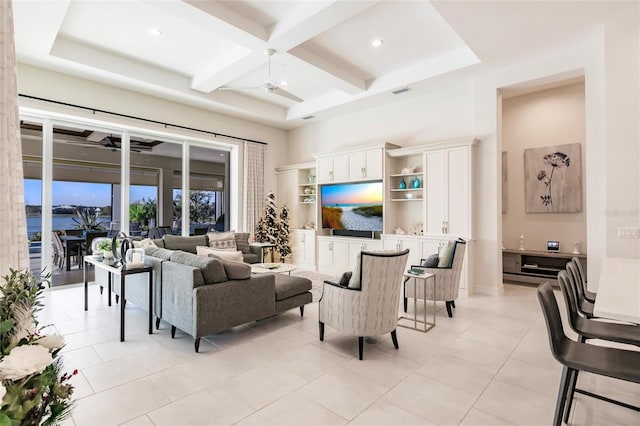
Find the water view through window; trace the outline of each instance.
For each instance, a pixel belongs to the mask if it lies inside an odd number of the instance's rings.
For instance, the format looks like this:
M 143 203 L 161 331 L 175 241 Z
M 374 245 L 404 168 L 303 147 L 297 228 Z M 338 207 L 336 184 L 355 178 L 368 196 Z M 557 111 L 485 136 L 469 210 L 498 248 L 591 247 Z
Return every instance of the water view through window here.
M 89 209 L 96 214 L 98 223 L 107 230 L 113 218 L 112 205 L 112 184 L 81 182 L 53 181 L 53 219 L 52 230 L 58 230 L 73 229 L 79 227 L 77 211 L 83 209 Z M 27 219 L 27 230 L 30 240 L 39 240 L 41 236 L 42 206 L 42 184 L 40 179 L 24 179 L 25 199 Z M 130 198 L 133 203 L 137 202 L 156 203 L 157 197 L 157 187 L 153 186 L 131 185 L 130 190 Z

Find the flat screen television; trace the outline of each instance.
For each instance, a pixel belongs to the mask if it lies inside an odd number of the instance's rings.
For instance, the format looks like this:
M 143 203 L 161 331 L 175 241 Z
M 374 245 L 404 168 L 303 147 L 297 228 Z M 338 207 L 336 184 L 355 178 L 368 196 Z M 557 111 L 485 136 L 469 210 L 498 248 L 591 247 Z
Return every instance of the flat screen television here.
M 383 181 L 370 181 L 364 182 L 322 185 L 320 193 L 322 212 L 322 228 L 328 228 L 336 230 L 375 231 L 383 232 Z

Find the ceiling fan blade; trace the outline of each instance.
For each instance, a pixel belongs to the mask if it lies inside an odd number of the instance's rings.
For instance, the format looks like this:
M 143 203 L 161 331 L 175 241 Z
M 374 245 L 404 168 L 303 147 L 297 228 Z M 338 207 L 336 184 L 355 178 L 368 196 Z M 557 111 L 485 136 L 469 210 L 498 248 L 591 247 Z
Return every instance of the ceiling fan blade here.
M 274 87 L 270 92 L 283 97 L 287 98 L 296 102 L 303 102 L 304 100 L 283 89 L 279 87 Z
M 255 86 L 251 87 L 240 87 L 236 88 L 230 87 L 220 87 L 215 90 L 224 91 L 232 91 L 249 90 L 262 89 L 262 86 Z

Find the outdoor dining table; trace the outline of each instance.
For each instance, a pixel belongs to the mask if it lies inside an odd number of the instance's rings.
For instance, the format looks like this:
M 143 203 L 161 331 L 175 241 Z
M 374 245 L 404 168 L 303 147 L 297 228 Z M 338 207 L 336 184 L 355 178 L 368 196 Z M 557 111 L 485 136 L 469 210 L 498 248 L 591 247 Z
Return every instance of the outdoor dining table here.
M 85 236 L 81 235 L 63 235 L 59 237 L 64 246 L 66 265 L 66 271 L 70 271 L 70 254 L 74 247 L 78 247 L 78 252 L 80 256 L 82 249 L 82 245 L 85 241 Z M 80 260 L 77 265 L 81 266 Z

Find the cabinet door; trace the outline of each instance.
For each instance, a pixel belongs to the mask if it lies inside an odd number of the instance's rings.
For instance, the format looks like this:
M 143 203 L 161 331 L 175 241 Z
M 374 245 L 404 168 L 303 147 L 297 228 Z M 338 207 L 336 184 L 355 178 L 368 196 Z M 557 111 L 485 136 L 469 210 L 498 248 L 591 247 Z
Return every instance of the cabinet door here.
M 318 265 L 321 266 L 329 266 L 329 267 L 333 265 L 333 240 L 325 238 L 318 238 Z
M 341 240 L 336 238 L 332 241 L 333 243 L 333 266 L 341 268 L 346 271 L 349 266 L 349 257 L 348 246 L 347 241 Z
M 364 152 L 364 179 L 368 180 L 381 179 L 383 178 L 383 165 L 384 159 L 383 150 L 380 148 L 376 149 L 370 150 Z
M 445 206 L 445 194 L 446 184 L 445 177 L 444 156 L 445 154 L 443 150 L 437 150 L 435 151 L 430 151 L 426 153 L 426 180 L 425 184 L 426 190 L 426 220 L 425 233 L 432 235 L 442 235 L 444 230 Z
M 447 234 L 458 236 L 468 236 L 470 227 L 470 194 L 469 163 L 469 147 L 464 146 L 450 149 L 446 152 L 447 187 L 446 196 L 447 201 L 446 206 L 447 210 L 444 217 L 445 221 L 445 229 Z
M 422 256 L 422 252 L 421 241 L 417 239 L 412 239 L 408 238 L 404 239 L 401 238 L 399 241 L 400 245 L 400 251 L 406 249 L 410 250 L 408 259 L 407 266 L 414 265 L 418 265 Z
M 422 258 L 426 258 L 434 254 L 439 254 L 440 248 L 444 245 L 442 241 L 434 239 L 428 239 L 422 241 Z
M 349 169 L 348 156 L 346 155 L 341 155 L 333 157 L 333 161 L 332 182 L 344 182 L 349 180 L 349 174 L 348 167 Z
M 348 179 L 352 181 L 362 181 L 365 177 L 365 156 L 364 152 L 356 152 L 348 154 Z
M 303 262 L 310 265 L 315 265 L 315 232 L 310 230 L 306 230 L 308 231 L 303 231 L 304 245 L 304 258 Z
M 293 263 L 298 263 L 303 262 L 303 257 L 301 243 L 302 235 L 301 231 L 295 229 L 290 231 L 290 235 L 289 242 L 292 252 L 292 259 Z
M 364 243 L 351 241 L 348 244 L 348 255 L 347 253 L 348 267 L 352 270 L 354 267 L 357 259 L 357 255 L 364 250 Z
M 397 238 L 389 237 L 383 237 L 381 241 L 382 241 L 383 246 L 383 250 L 388 250 L 399 251 L 400 243 L 398 239 Z
M 319 184 L 326 183 L 331 183 L 333 179 L 333 157 L 324 157 L 318 159 L 317 164 L 317 176 L 316 178 Z

